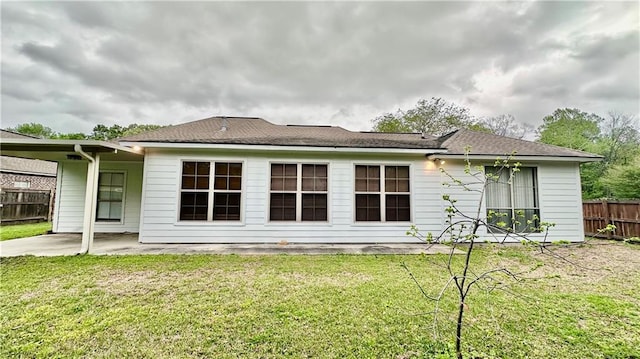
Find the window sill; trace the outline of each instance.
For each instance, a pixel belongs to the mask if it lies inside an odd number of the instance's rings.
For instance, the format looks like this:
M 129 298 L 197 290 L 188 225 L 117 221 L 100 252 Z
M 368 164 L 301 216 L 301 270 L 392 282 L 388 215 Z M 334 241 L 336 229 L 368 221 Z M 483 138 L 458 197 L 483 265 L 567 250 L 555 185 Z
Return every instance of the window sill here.
M 361 222 L 355 222 L 350 225 L 353 227 L 369 227 L 367 226 L 386 227 L 397 226 L 410 227 L 413 223 L 414 222 L 406 221 L 390 221 L 384 222 L 374 221 L 366 222 L 368 221 L 363 221 Z
M 330 222 L 316 221 L 299 221 L 301 222 L 295 221 L 267 221 L 264 225 L 265 227 L 286 226 L 302 226 L 325 227 L 331 227 L 334 225 Z
M 124 222 L 120 220 L 116 221 L 106 220 L 97 220 L 93 223 L 101 225 L 114 225 L 112 226 L 120 225 L 124 225 Z
M 245 226 L 245 222 L 235 221 L 178 221 L 173 223 L 175 226 L 186 227 L 218 227 L 222 226 L 241 227 Z

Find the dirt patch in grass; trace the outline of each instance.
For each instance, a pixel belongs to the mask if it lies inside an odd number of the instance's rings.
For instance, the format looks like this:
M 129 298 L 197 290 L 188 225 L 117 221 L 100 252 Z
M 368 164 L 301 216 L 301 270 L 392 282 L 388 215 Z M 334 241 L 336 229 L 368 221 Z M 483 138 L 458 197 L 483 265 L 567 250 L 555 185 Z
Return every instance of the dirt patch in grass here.
M 528 273 L 525 277 L 532 278 L 556 277 L 569 278 L 573 276 L 585 277 L 589 280 L 597 281 L 602 277 L 614 273 L 640 273 L 640 246 L 625 244 L 617 242 L 600 240 L 594 240 L 581 244 L 553 245 L 543 250 L 535 249 L 524 249 L 524 247 L 495 247 L 486 250 L 493 254 L 497 254 L 500 259 L 484 265 L 489 266 L 504 267 L 518 273 Z M 529 251 L 527 256 L 522 255 L 523 251 Z

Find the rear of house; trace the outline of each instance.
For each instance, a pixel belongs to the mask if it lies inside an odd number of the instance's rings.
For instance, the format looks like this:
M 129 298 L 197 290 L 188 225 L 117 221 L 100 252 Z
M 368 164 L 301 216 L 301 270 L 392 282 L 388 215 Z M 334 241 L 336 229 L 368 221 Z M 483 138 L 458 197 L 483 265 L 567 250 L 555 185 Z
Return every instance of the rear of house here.
M 515 160 L 523 164 L 513 182 L 504 177 L 487 187 L 486 201 L 482 201 L 481 214 L 497 211 L 509 214 L 504 225 L 516 232 L 531 232 L 530 227 L 515 222 L 517 212 L 526 218 L 557 223 L 548 240 L 582 241 L 583 237 L 579 172 L 579 162 L 598 160 L 597 156 L 552 146 L 463 130 L 441 137 L 407 134 L 352 132 L 339 127 L 275 125 L 259 118 L 215 117 L 165 128 L 121 139 L 120 146 L 138 151 L 144 155 L 121 158 L 114 152 L 100 161 L 96 183 L 95 202 L 88 207 L 88 163 L 74 157 L 60 161 L 58 187 L 61 199 L 56 210 L 54 232 L 82 232 L 86 226 L 86 208 L 94 210 L 94 231 L 99 232 L 138 232 L 140 243 L 273 243 L 284 242 L 355 243 L 411 242 L 418 240 L 405 234 L 412 224 L 424 232 L 438 233 L 444 230 L 446 202 L 441 199 L 445 193 L 458 200 L 457 205 L 464 212 L 474 214 L 478 209 L 479 193 L 443 184 L 451 179 L 441 169 L 463 181 L 470 178 L 465 172 L 465 146 L 471 146 L 470 161 L 491 171 L 496 158 L 517 151 Z M 490 240 L 501 234 L 485 231 L 480 234 Z M 530 233 L 533 238 L 542 238 L 542 233 Z M 478 190 L 483 184 L 474 184 Z

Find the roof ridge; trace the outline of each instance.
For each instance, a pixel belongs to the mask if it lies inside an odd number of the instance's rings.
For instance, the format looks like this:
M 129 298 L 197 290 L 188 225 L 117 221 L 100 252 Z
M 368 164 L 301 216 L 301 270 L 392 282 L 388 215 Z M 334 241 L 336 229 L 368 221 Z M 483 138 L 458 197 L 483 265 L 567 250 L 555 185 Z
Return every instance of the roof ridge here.
M 310 127 L 329 128 L 334 128 L 339 126 L 327 125 L 315 125 L 297 124 L 287 124 L 283 126 L 292 127 Z
M 407 134 L 422 135 L 421 133 L 417 132 L 389 132 L 371 131 L 357 131 L 357 133 L 376 134 L 400 134 L 405 135 Z
M 440 147 L 441 145 L 441 148 L 444 144 L 444 143 L 453 138 L 457 136 L 456 135 L 460 133 L 461 129 L 457 129 L 455 130 L 436 138 L 437 141 Z M 476 132 L 478 131 L 474 131 L 472 132 Z

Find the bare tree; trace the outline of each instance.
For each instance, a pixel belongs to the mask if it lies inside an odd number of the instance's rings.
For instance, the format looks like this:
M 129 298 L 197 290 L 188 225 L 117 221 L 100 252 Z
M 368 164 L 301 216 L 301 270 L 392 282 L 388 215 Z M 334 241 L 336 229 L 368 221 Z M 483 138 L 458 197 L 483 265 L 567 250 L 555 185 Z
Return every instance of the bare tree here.
M 603 146 L 606 150 L 604 151 L 605 161 L 615 164 L 626 164 L 633 161 L 640 152 L 640 120 L 632 115 L 628 115 L 614 111 L 610 111 L 607 116 L 601 123 L 601 130 Z
M 501 115 L 481 120 L 481 124 L 491 132 L 498 135 L 520 139 L 524 138 L 528 135 L 533 135 L 535 131 L 534 126 L 517 122 L 514 116 L 510 114 L 505 115 Z
M 498 158 L 492 168 L 480 166 L 472 167 L 467 155 L 464 172 L 469 178 L 465 180 L 455 177 L 443 169 L 440 170 L 448 180 L 442 184 L 447 187 L 476 192 L 478 196 L 477 205 L 472 213 L 462 211 L 457 204 L 457 200 L 448 194 L 443 195 L 443 200 L 447 202 L 445 228 L 440 234 L 427 233 L 423 234 L 414 226 L 406 233 L 426 242 L 428 246 L 444 244 L 451 248 L 445 261 L 439 264 L 448 271 L 448 279 L 441 288 L 434 294 L 429 293 L 404 262 L 403 266 L 419 289 L 423 297 L 435 303 L 434 318 L 434 330 L 437 330 L 438 306 L 450 287 L 454 286 L 458 301 L 455 340 L 457 357 L 462 358 L 464 315 L 467 306 L 466 302 L 473 288 L 483 283 L 489 283 L 487 287 L 489 291 L 506 288 L 496 283 L 503 283 L 499 276 L 518 281 L 523 274 L 531 272 L 534 268 L 522 272 L 515 272 L 503 266 L 482 271 L 472 268 L 471 258 L 480 238 L 481 228 L 487 228 L 487 233 L 496 243 L 503 244 L 508 241 L 517 241 L 525 245 L 534 247 L 542 253 L 565 260 L 548 247 L 548 231 L 555 224 L 541 221 L 537 214 L 526 213 L 519 211 L 504 213 L 492 210 L 484 210 L 488 187 L 505 182 L 511 184 L 521 170 L 521 164 L 513 161 L 513 155 L 503 159 Z M 462 250 L 464 254 L 463 264 L 457 266 L 453 257 Z M 529 233 L 543 233 L 543 239 L 537 241 L 529 238 Z

